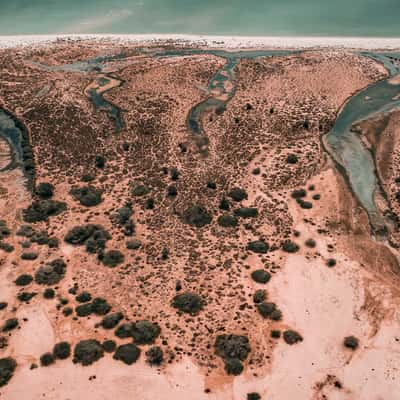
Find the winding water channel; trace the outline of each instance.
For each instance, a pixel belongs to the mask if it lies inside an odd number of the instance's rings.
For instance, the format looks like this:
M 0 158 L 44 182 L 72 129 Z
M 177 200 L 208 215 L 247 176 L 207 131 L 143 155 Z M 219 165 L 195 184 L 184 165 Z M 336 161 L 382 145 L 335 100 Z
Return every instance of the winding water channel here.
M 235 84 L 235 68 L 241 59 L 251 59 L 263 57 L 283 56 L 298 53 L 298 51 L 272 50 L 268 51 L 259 50 L 249 51 L 239 51 L 235 52 L 218 50 L 184 49 L 186 50 L 170 50 L 154 53 L 158 57 L 178 57 L 195 55 L 210 54 L 224 59 L 225 63 L 222 68 L 218 70 L 208 83 L 207 90 L 207 98 L 194 105 L 189 112 L 187 118 L 187 125 L 188 129 L 193 135 L 198 147 L 201 152 L 206 153 L 209 141 L 208 137 L 203 128 L 202 119 L 204 114 L 212 112 L 218 115 L 224 112 L 227 104 L 234 96 L 236 87 Z
M 377 232 L 385 232 L 385 223 L 375 201 L 379 186 L 375 163 L 371 153 L 364 145 L 359 133 L 352 131 L 352 126 L 360 122 L 390 111 L 400 106 L 400 84 L 390 83 L 392 78 L 400 73 L 400 69 L 391 56 L 396 57 L 396 53 L 390 54 L 360 53 L 364 56 L 369 57 L 381 62 L 389 72 L 388 78 L 372 84 L 355 94 L 345 103 L 336 120 L 334 127 L 324 138 L 326 148 L 345 172 L 352 190 L 362 206 L 368 213 L 372 227 Z
M 86 87 L 84 91 L 86 95 L 91 101 L 95 108 L 101 111 L 106 112 L 108 116 L 113 123 L 117 132 L 121 131 L 125 126 L 121 109 L 111 102 L 106 100 L 103 95 L 108 91 L 123 84 L 123 81 L 104 71 L 105 67 L 108 62 L 116 61 L 125 59 L 128 55 L 121 53 L 111 56 L 97 57 L 86 61 L 82 61 L 56 66 L 50 66 L 42 63 L 34 62 L 29 62 L 35 66 L 50 71 L 76 72 L 81 73 L 92 73 L 96 74 L 93 82 L 92 82 Z
M 377 231 L 384 230 L 385 222 L 374 200 L 379 187 L 374 160 L 370 152 L 364 145 L 358 133 L 352 131 L 352 126 L 362 121 L 400 107 L 400 83 L 390 82 L 393 77 L 400 74 L 400 64 L 395 62 L 395 58 L 400 58 L 400 54 L 392 53 L 374 53 L 362 52 L 362 56 L 372 58 L 382 63 L 388 71 L 390 76 L 363 89 L 348 99 L 339 114 L 333 128 L 323 139 L 326 148 L 347 178 L 351 189 L 362 206 L 367 211 L 373 228 Z M 223 58 L 225 63 L 210 80 L 207 87 L 207 97 L 192 107 L 187 116 L 187 128 L 192 134 L 201 152 L 206 152 L 209 138 L 201 125 L 204 114 L 211 112 L 218 114 L 222 113 L 235 93 L 235 68 L 241 59 L 251 59 L 262 57 L 284 56 L 298 52 L 293 51 L 241 51 L 233 52 L 220 50 L 181 49 L 177 50 L 165 50 L 149 53 L 153 57 L 175 57 L 208 54 Z M 57 66 L 52 66 L 36 63 L 31 63 L 47 70 L 87 73 L 94 73 L 94 79 L 84 90 L 96 108 L 106 112 L 114 123 L 116 131 L 122 130 L 125 126 L 121 110 L 114 104 L 104 99 L 104 93 L 122 84 L 121 80 L 105 71 L 106 62 L 125 59 L 127 55 L 120 54 L 110 57 L 98 57 L 90 60 Z M 12 157 L 11 161 L 0 166 L 1 170 L 13 168 L 23 161 L 22 142 L 22 134 L 16 123 L 16 119 L 0 109 L 0 139 L 7 142 L 11 149 Z M 4 153 L 4 143 L 0 150 Z

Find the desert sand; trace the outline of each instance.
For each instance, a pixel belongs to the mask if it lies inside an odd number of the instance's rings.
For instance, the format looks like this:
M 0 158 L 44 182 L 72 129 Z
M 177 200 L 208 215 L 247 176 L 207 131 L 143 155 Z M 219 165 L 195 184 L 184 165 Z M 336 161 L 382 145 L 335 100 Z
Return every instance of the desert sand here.
M 365 87 L 389 76 L 380 63 L 343 48 L 399 48 L 397 41 L 298 40 L 296 46 L 313 48 L 293 54 L 239 60 L 233 72 L 235 92 L 225 108 L 204 112 L 201 119 L 205 151 L 199 151 L 198 140 L 187 124 L 191 108 L 213 95 L 206 87 L 227 60 L 217 55 L 204 53 L 172 57 L 158 57 L 159 50 L 181 48 L 183 43 L 146 43 L 145 49 L 128 40 L 53 40 L 45 37 L 41 46 L 30 46 L 29 38 L 8 41 L 0 53 L 0 106 L 22 124 L 33 159 L 24 156 L 16 168 L 0 172 L 0 217 L 3 229 L 0 254 L 0 301 L 8 304 L 1 309 L 0 360 L 11 357 L 17 364 L 0 389 L 0 399 L 72 399 L 206 399 L 397 400 L 400 392 L 400 361 L 398 225 L 394 216 L 387 241 L 375 238 L 368 216 L 352 192 L 344 174 L 326 150 L 321 139 L 331 129 L 346 100 Z M 398 214 L 398 114 L 395 110 L 378 121 L 367 121 L 356 128 L 373 152 L 385 202 L 382 212 Z M 106 340 L 114 340 L 119 347 L 130 343 L 141 352 L 137 360 L 126 362 L 100 345 Z M 99 356 L 84 366 L 78 343 L 90 339 L 97 340 Z M 45 281 L 37 273 L 56 259 L 66 266 L 53 281 Z M 134 332 L 136 322 L 145 320 L 160 329 L 153 336 L 142 341 Z M 229 351 L 217 344 L 218 336 L 231 334 L 247 338 L 249 347 L 236 342 Z M 82 71 L 64 66 L 101 57 L 109 58 Z M 91 300 L 80 301 L 82 291 L 106 301 L 110 309 L 96 309 Z M 54 345 L 66 341 L 72 348 L 66 359 L 57 358 Z M 80 240 L 73 228 L 97 225 L 97 232 Z M 10 161 L 13 150 L 1 141 L 0 166 Z M 156 346 L 162 349 L 163 361 L 151 363 L 148 351 Z M 187 308 L 177 305 L 176 296 L 189 293 L 195 295 Z M 105 328 L 105 316 L 121 312 L 121 319 L 111 328 Z M 268 42 L 241 40 L 239 47 L 263 47 Z M 23 273 L 34 279 L 23 285 L 16 284 Z M 210 38 L 194 45 L 197 49 L 220 39 Z M 281 40 L 267 47 L 294 47 Z M 6 328 L 9 319 L 18 319 L 18 327 Z M 99 107 L 91 96 L 94 91 L 102 99 Z M 43 296 L 47 289 L 54 289 L 54 298 Z M 113 111 L 118 110 L 123 123 L 120 127 Z M 52 184 L 49 193 L 40 183 Z M 36 293 L 29 299 L 21 293 Z M 120 334 L 125 323 L 128 334 Z

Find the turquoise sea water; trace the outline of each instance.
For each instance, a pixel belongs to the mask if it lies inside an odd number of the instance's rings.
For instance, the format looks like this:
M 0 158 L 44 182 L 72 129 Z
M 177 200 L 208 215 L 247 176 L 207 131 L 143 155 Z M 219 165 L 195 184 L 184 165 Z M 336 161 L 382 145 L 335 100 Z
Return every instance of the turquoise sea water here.
M 0 0 L 0 35 L 35 34 L 80 33 L 168 33 L 246 35 L 264 35 L 365 36 L 400 37 L 400 0 L 227 0 L 83 0 Z

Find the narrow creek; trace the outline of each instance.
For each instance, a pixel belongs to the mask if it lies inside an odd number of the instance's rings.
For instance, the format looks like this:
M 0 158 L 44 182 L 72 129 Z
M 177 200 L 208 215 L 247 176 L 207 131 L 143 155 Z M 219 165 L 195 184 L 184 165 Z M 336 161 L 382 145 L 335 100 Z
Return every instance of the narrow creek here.
M 28 132 L 24 125 L 13 115 L 0 107 L 0 172 L 5 173 L 20 167 L 24 174 L 28 188 L 32 188 L 34 184 L 35 174 L 34 163 L 32 149 L 30 145 L 29 136 Z
M 400 106 L 400 85 L 389 81 L 400 73 L 400 69 L 392 59 L 398 54 L 368 53 L 359 53 L 366 57 L 372 58 L 382 63 L 389 73 L 389 77 L 366 87 L 351 97 L 342 108 L 331 131 L 323 138 L 325 146 L 330 154 L 339 165 L 341 170 L 345 174 L 351 189 L 362 206 L 368 213 L 371 225 L 375 233 L 385 236 L 386 228 L 386 223 L 376 203 L 376 198 L 380 190 L 374 159 L 370 151 L 365 147 L 359 134 L 351 130 L 354 125 L 392 110 Z
M 207 113 L 213 113 L 217 115 L 223 113 L 228 103 L 234 96 L 236 87 L 235 84 L 235 68 L 241 59 L 251 59 L 263 57 L 285 56 L 292 54 L 299 53 L 298 51 L 270 50 L 239 51 L 235 52 L 219 50 L 184 49 L 182 50 L 168 50 L 155 53 L 155 57 L 178 57 L 195 55 L 210 54 L 224 59 L 225 63 L 222 68 L 217 71 L 208 83 L 207 90 L 207 97 L 203 100 L 193 106 L 190 110 L 187 117 L 187 129 L 191 132 L 200 152 L 206 154 L 209 141 L 208 137 L 203 127 L 202 122 L 203 116 Z
M 111 56 L 103 56 L 94 58 L 87 61 L 82 61 L 56 66 L 51 66 L 37 62 L 30 61 L 31 65 L 50 71 L 76 72 L 88 74 L 90 73 L 95 74 L 94 80 L 85 88 L 84 93 L 91 101 L 95 108 L 106 113 L 115 126 L 115 131 L 120 132 L 125 126 L 122 114 L 120 108 L 113 103 L 105 99 L 103 95 L 107 92 L 123 84 L 123 81 L 114 76 L 109 72 L 105 72 L 105 67 L 108 62 L 122 60 L 128 57 L 122 53 Z

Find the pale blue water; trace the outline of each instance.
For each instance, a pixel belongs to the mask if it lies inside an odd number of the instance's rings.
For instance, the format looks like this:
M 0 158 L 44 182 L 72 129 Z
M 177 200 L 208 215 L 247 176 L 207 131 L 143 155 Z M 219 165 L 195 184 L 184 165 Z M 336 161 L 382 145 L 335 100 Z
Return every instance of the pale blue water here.
M 229 0 L 91 0 L 0 0 L 0 35 L 17 34 L 91 33 L 172 33 L 250 35 L 297 35 L 350 36 L 381 36 L 400 37 L 400 0 Z

